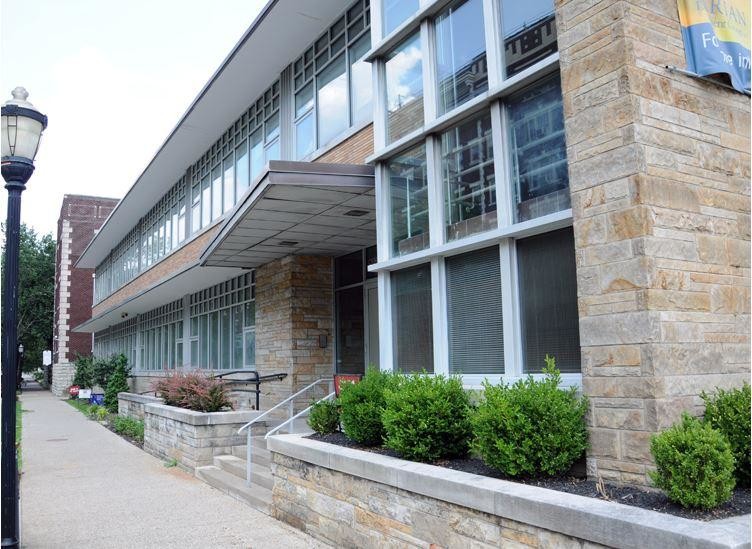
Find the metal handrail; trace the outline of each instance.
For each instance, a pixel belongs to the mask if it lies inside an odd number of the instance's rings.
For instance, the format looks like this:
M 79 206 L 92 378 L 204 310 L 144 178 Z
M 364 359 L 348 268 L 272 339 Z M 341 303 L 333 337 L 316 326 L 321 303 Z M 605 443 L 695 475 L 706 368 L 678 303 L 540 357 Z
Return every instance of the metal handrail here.
M 246 458 L 246 483 L 249 487 L 252 482 L 252 431 L 251 426 L 266 417 L 272 412 L 280 408 L 285 405 L 289 406 L 290 419 L 286 420 L 282 425 L 286 425 L 296 418 L 299 414 L 294 414 L 294 399 L 313 388 L 319 384 L 325 382 L 333 383 L 333 378 L 320 378 L 286 398 L 268 410 L 257 416 L 237 430 L 238 435 L 246 430 L 247 439 Z M 274 432 L 278 431 L 280 426 L 274 427 Z
M 336 396 L 336 392 L 332 392 L 315 403 L 309 406 L 300 412 L 296 414 L 284 422 L 279 425 L 268 431 L 264 437 L 265 441 L 270 436 L 274 434 L 288 424 L 293 422 L 300 417 L 308 413 L 313 407 L 316 403 L 330 400 Z

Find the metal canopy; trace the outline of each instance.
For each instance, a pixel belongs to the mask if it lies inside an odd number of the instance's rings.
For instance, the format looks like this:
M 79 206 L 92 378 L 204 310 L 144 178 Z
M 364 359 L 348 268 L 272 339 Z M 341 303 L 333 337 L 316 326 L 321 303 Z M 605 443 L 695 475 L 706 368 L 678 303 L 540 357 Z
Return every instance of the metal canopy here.
M 376 244 L 375 197 L 373 167 L 363 165 L 331 164 L 300 162 L 272 161 L 251 190 L 203 253 L 200 260 L 202 266 L 254 268 L 287 255 L 316 255 L 337 256 Z

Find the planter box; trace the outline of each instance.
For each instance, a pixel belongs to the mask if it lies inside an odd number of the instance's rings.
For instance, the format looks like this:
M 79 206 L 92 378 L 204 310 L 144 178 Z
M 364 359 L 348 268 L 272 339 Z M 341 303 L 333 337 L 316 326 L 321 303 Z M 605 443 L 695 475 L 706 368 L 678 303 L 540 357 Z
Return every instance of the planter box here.
M 152 396 L 135 394 L 135 393 L 122 392 L 118 394 L 118 415 L 139 420 L 144 420 L 144 406 L 147 404 L 158 403 L 162 403 L 162 399 Z
M 161 459 L 175 459 L 181 468 L 194 473 L 195 468 L 213 464 L 213 456 L 231 454 L 233 446 L 246 446 L 246 434 L 236 434 L 239 428 L 261 413 L 247 410 L 209 413 L 189 410 L 157 403 L 146 403 L 144 407 L 144 450 Z M 267 428 L 265 421 L 253 426 L 253 435 L 264 434 Z
M 334 546 L 381 547 L 419 546 L 462 547 L 571 547 L 584 548 L 609 547 L 635 549 L 658 547 L 665 549 L 736 548 L 750 547 L 750 515 L 706 522 L 691 520 L 620 504 L 408 461 L 303 438 L 299 435 L 278 435 L 269 438 L 274 480 L 272 512 L 274 516 Z

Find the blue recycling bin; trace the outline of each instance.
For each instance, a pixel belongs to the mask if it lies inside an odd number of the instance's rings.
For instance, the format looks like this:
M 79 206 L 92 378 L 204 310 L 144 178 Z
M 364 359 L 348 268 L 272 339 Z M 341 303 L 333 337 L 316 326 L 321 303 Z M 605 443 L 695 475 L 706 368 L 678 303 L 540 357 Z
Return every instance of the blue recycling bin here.
M 89 400 L 90 405 L 91 404 L 98 405 L 103 405 L 104 403 L 104 394 L 92 394 Z

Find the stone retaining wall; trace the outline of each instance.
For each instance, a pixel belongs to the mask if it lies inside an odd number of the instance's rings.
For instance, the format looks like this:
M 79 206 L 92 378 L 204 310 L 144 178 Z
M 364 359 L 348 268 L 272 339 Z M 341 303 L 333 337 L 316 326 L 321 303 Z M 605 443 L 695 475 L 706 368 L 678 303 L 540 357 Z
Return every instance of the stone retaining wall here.
M 336 547 L 379 548 L 386 547 L 464 548 L 468 547 L 569 548 L 592 549 L 603 547 L 630 548 L 714 548 L 750 547 L 749 515 L 723 520 L 704 522 L 690 520 L 611 502 L 471 474 L 305 439 L 297 434 L 269 437 L 268 444 L 272 452 L 273 496 L 272 516 Z
M 118 394 L 118 415 L 139 420 L 144 420 L 144 406 L 147 404 L 158 403 L 162 403 L 161 399 L 153 396 L 141 395 L 133 393 L 122 392 Z
M 195 468 L 213 464 L 213 456 L 231 454 L 233 446 L 246 446 L 246 434 L 237 434 L 237 430 L 260 413 L 256 411 L 238 411 L 203 413 L 161 404 L 144 404 L 144 451 L 164 460 L 175 459 L 181 468 L 193 472 Z M 264 434 L 266 430 L 266 424 L 261 422 L 254 426 L 253 435 Z

